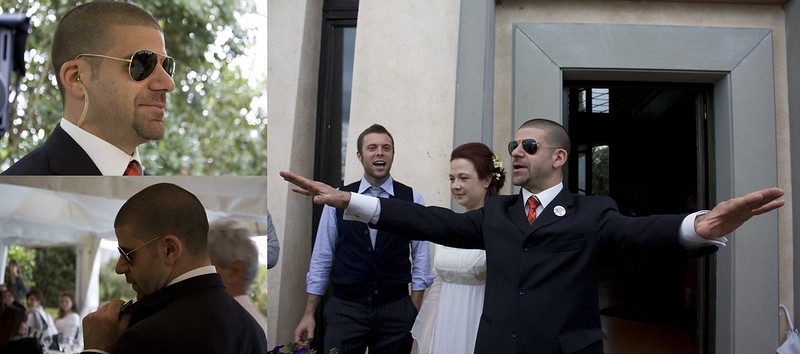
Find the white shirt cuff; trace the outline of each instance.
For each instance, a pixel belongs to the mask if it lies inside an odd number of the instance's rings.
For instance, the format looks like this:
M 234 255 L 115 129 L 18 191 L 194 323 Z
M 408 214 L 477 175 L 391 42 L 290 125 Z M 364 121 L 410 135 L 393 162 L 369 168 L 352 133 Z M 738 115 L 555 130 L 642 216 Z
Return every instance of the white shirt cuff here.
M 694 226 L 694 222 L 697 216 L 707 214 L 709 210 L 702 210 L 697 212 L 687 215 L 682 222 L 679 233 L 680 237 L 679 239 L 681 244 L 688 249 L 698 248 L 709 245 L 715 245 L 719 247 L 725 247 L 728 240 L 725 236 L 712 239 L 705 239 L 697 235 Z
M 377 197 L 370 196 L 351 192 L 351 196 L 349 204 L 344 212 L 343 219 L 350 221 L 357 221 L 365 223 L 375 223 L 379 220 L 380 204 Z

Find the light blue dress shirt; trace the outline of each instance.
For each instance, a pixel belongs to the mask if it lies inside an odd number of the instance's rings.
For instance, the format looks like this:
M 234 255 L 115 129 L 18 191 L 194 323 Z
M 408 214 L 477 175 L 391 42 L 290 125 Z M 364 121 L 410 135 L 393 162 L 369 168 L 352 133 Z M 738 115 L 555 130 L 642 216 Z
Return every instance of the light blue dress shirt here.
M 330 276 L 333 259 L 333 249 L 338 236 L 336 216 L 336 209 L 325 204 L 322 212 L 307 276 L 307 293 L 317 295 L 324 295 L 330 281 Z M 412 272 L 411 290 L 415 291 L 427 289 L 432 283 L 435 276 L 430 275 L 430 258 L 428 241 L 421 241 L 411 240 Z M 390 176 L 381 186 L 384 191 L 381 197 L 387 197 L 394 194 L 393 180 Z M 370 185 L 362 176 L 358 190 L 360 194 L 366 193 Z M 424 206 L 424 201 L 421 195 L 417 191 L 413 190 L 414 202 Z

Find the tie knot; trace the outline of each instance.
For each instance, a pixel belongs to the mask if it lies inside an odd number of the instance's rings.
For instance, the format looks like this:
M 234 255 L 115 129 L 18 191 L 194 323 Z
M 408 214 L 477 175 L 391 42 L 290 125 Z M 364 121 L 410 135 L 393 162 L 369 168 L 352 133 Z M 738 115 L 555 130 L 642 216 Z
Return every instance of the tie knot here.
M 368 190 L 369 190 L 370 195 L 374 196 L 375 197 L 380 197 L 383 191 L 383 189 L 382 187 L 370 186 Z
M 534 208 L 535 209 L 540 203 L 537 196 L 531 196 L 528 200 L 528 204 L 530 208 Z
M 142 168 L 138 161 L 134 159 L 130 161 L 124 173 L 122 174 L 125 176 L 139 176 L 143 174 Z

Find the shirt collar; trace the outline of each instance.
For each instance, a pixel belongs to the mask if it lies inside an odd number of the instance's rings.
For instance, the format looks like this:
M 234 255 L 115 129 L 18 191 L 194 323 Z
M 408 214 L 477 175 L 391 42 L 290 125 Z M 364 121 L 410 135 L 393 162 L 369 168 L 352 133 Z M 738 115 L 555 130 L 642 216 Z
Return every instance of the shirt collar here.
M 202 275 L 209 274 L 217 273 L 215 266 L 209 265 L 210 266 L 205 266 L 197 268 L 182 274 L 172 280 L 167 286 L 172 285 L 181 281 L 194 277 Z
M 390 195 L 394 196 L 393 184 L 393 180 L 390 175 L 385 182 L 378 187 L 384 188 L 382 189 Z M 366 179 L 363 175 L 359 186 L 358 193 L 363 194 L 371 185 Z
M 121 176 L 124 172 L 132 159 L 142 162 L 138 152 L 138 148 L 135 148 L 133 156 L 127 154 L 120 149 L 106 141 L 78 127 L 64 118 L 62 118 L 60 124 L 61 128 L 83 149 L 98 168 L 103 176 Z
M 563 188 L 563 182 L 559 182 L 558 184 L 545 190 L 540 193 L 536 194 L 536 195 L 539 200 L 541 208 L 543 209 L 560 193 Z M 523 203 L 527 203 L 527 200 L 534 194 L 526 189 L 522 188 L 523 199 Z

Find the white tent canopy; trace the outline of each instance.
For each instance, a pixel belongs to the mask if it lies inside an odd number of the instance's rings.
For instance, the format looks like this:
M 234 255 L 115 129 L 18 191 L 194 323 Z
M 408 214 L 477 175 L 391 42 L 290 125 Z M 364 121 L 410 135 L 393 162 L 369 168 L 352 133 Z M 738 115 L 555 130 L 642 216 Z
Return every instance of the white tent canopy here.
M 266 235 L 267 189 L 266 177 L 48 177 L 0 177 L 0 262 L 0 283 L 4 283 L 5 269 L 8 259 L 7 246 L 14 245 L 43 247 L 75 245 L 77 251 L 75 297 L 81 301 L 83 314 L 99 306 L 99 294 L 98 279 L 100 264 L 100 244 L 102 240 L 116 241 L 113 224 L 117 211 L 128 198 L 148 185 L 164 182 L 176 184 L 195 194 L 204 206 L 210 222 L 222 217 L 231 217 L 249 224 L 257 235 Z

